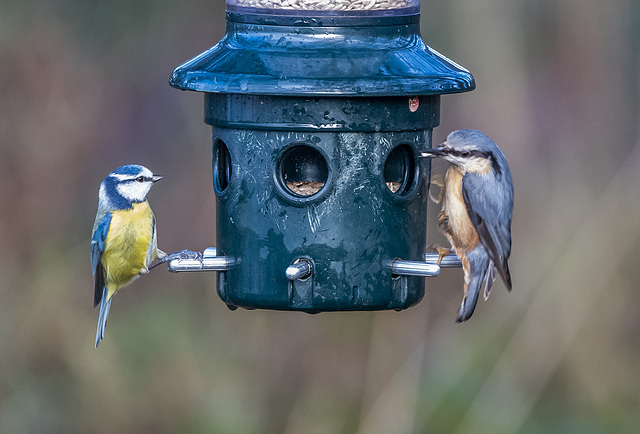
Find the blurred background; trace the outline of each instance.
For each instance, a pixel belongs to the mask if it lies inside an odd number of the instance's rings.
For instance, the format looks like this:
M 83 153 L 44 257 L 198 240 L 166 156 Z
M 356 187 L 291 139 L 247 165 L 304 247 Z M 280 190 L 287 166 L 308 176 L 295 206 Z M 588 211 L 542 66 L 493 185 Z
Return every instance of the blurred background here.
M 498 281 L 489 302 L 481 302 L 469 323 L 454 323 L 462 293 L 461 270 L 444 270 L 438 278 L 428 279 L 424 301 L 407 311 L 312 315 L 266 311 L 229 311 L 216 295 L 213 273 L 171 275 L 160 268 L 116 296 L 104 343 L 94 349 L 97 311 L 93 309 L 89 246 L 99 183 L 115 167 L 135 161 L 166 177 L 150 194 L 162 250 L 201 249 L 215 244 L 210 127 L 203 123 L 203 95 L 171 89 L 167 81 L 174 67 L 214 45 L 224 33 L 224 2 L 207 0 L 2 1 L 0 9 L 0 433 L 127 432 L 306 433 L 566 433 L 635 432 L 640 424 L 640 316 L 638 312 L 640 236 L 640 1 L 623 0 L 422 0 L 422 35 L 427 44 L 468 68 L 477 80 L 475 92 L 442 97 L 441 126 L 435 129 L 434 143 L 440 143 L 452 129 L 477 127 L 497 141 L 511 163 L 516 193 L 511 264 L 514 288 L 510 295 Z M 437 240 L 435 221 L 438 206 L 431 206 L 429 226 L 432 239 Z

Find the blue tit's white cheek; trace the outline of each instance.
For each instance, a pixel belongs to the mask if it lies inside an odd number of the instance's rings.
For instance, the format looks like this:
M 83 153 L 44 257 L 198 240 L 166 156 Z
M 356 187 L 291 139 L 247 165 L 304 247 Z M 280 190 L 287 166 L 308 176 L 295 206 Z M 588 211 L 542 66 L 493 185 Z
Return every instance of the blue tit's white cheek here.
M 121 183 L 116 186 L 118 193 L 126 199 L 132 202 L 141 202 L 145 200 L 146 196 L 150 189 L 152 184 L 151 182 L 128 181 Z

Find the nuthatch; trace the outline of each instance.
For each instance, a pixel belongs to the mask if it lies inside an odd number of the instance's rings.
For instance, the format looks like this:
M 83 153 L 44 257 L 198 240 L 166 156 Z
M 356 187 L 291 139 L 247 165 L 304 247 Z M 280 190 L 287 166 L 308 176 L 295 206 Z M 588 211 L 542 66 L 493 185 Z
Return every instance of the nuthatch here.
M 441 193 L 442 209 L 438 216 L 439 228 L 448 240 L 461 261 L 464 272 L 464 297 L 458 313 L 457 322 L 467 321 L 474 311 L 482 283 L 485 282 L 484 299 L 488 298 L 492 284 L 499 272 L 508 290 L 512 289 L 512 284 L 508 264 L 511 248 L 511 225 L 514 197 L 512 178 L 508 164 L 502 152 L 492 140 L 480 131 L 467 129 L 451 132 L 441 147 L 422 152 L 421 156 L 427 158 L 441 157 L 451 163 L 446 173 L 443 189 Z M 449 250 L 439 248 L 439 262 Z

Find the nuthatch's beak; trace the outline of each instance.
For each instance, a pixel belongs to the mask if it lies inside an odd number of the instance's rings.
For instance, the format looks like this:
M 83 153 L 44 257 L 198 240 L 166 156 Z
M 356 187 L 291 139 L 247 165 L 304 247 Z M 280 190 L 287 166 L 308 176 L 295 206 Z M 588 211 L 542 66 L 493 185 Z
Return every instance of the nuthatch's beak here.
M 159 175 L 153 175 L 151 179 L 154 183 L 162 179 L 163 177 Z
M 420 153 L 420 157 L 425 158 L 435 158 L 440 157 L 446 155 L 445 148 L 439 147 L 441 148 L 433 148 L 426 151 L 424 151 Z

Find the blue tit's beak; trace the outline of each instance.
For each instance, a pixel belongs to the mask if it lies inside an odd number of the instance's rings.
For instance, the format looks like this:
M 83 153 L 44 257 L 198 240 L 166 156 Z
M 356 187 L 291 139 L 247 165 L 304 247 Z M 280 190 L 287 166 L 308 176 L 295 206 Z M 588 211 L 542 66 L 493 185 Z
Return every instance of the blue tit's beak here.
M 151 179 L 154 183 L 162 179 L 163 177 L 159 175 L 153 175 Z
M 420 157 L 425 158 L 435 158 L 440 157 L 445 155 L 445 153 L 444 148 L 440 147 L 441 148 L 433 148 L 426 151 L 424 151 L 420 153 Z

